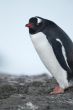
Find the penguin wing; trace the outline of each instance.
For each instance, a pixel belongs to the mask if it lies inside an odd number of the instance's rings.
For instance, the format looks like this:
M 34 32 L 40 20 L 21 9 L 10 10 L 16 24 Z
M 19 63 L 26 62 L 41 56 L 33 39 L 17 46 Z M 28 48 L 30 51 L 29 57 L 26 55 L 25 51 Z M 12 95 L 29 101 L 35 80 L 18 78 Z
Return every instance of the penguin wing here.
M 57 40 L 52 40 L 52 47 L 55 55 L 59 63 L 63 69 L 69 72 L 71 72 L 71 70 L 70 69 L 67 61 L 65 49 L 63 45 L 62 44 L 61 40 L 59 39 L 55 39 Z

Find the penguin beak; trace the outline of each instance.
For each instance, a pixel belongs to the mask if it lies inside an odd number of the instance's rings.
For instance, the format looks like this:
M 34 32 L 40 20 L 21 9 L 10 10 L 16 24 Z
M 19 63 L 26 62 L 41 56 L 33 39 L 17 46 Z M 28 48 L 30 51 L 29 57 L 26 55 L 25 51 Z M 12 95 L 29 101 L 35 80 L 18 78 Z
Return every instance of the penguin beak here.
M 33 26 L 33 24 L 31 23 L 29 23 L 25 25 L 25 27 L 32 28 Z

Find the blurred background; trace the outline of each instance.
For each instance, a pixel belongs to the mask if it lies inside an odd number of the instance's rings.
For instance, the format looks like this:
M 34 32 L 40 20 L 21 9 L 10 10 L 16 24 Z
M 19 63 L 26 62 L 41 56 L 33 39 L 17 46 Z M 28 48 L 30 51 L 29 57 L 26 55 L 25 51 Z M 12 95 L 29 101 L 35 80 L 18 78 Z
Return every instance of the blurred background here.
M 73 41 L 73 0 L 35 0 L 0 0 L 0 73 L 5 73 L 19 75 L 25 74 L 26 75 L 34 75 L 39 74 L 46 73 L 50 74 L 42 63 L 35 50 L 33 46 L 30 38 L 29 33 L 27 28 L 25 28 L 25 24 L 28 23 L 29 18 L 35 16 L 39 16 L 53 21 L 59 25 L 70 37 Z

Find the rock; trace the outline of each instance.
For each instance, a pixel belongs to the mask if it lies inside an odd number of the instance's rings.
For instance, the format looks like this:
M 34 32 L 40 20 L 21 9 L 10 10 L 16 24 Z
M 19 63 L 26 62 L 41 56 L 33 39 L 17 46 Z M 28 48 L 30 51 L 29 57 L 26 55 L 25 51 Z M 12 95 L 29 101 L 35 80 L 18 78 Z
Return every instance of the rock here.
M 4 76 L 6 77 L 5 79 L 3 75 L 1 80 L 1 78 L 0 76 L 1 81 L 0 86 L 0 110 L 73 110 L 73 88 L 68 88 L 70 89 L 66 90 L 64 94 L 52 95 L 49 94 L 49 92 L 51 92 L 54 86 L 57 85 L 57 84 L 54 78 L 50 79 L 51 78 L 46 77 L 46 75 L 42 75 L 38 76 L 30 76 L 24 77 L 26 76 L 22 77 L 23 76 L 18 77 L 14 77 L 14 75 L 11 79 L 11 76 Z M 13 83 L 16 82 L 18 83 Z M 5 82 L 7 83 L 4 83 Z

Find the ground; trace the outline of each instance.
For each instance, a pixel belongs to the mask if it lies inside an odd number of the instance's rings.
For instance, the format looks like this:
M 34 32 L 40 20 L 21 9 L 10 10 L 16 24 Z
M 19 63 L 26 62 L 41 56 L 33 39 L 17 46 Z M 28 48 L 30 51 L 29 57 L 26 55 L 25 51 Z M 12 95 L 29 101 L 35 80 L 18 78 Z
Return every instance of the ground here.
M 37 76 L 16 76 L 6 75 L 0 74 L 0 110 L 73 110 L 73 88 L 71 88 L 68 90 L 66 90 L 64 94 L 52 95 L 49 94 L 52 90 L 55 85 L 57 85 L 57 84 L 54 78 L 51 78 L 51 79 L 45 74 Z

